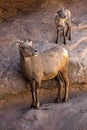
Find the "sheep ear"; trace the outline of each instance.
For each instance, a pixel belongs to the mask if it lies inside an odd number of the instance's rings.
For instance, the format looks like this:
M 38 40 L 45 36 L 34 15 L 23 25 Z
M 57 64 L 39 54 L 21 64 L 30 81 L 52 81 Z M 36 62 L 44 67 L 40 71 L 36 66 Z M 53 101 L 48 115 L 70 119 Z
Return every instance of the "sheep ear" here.
M 29 42 L 27 39 L 27 43 L 31 48 L 33 46 L 33 42 L 30 40 Z
M 16 46 L 19 47 L 19 43 L 17 41 Z
M 17 47 L 21 48 L 21 44 L 23 43 L 17 42 L 16 45 Z
M 64 11 L 64 7 L 63 6 L 61 10 Z
M 16 42 L 16 46 L 18 46 L 19 47 L 21 43 L 22 45 L 23 41 L 21 40 L 17 40 Z
M 20 46 L 20 42 L 18 40 L 16 43 L 17 48 L 18 47 Z

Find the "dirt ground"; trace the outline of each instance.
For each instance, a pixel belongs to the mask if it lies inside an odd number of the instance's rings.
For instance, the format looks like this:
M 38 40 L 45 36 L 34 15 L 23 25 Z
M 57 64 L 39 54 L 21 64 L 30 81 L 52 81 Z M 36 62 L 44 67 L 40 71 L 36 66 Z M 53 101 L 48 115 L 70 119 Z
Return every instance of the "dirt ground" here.
M 22 97 L 17 97 L 21 100 L 17 103 L 17 99 L 15 105 L 9 104 L 8 107 L 6 105 L 4 108 L 0 109 L 0 130 L 36 130 L 49 130 L 47 129 L 56 130 L 87 130 L 87 92 L 82 92 L 74 96 L 68 99 L 70 100 L 66 103 L 60 104 L 62 103 L 57 104 L 53 103 L 47 103 L 43 104 L 39 110 L 35 110 L 31 109 L 28 103 L 28 97 L 27 95 L 26 100 L 24 103 L 23 100 L 20 98 Z M 23 94 L 22 96 L 24 96 Z
M 42 45 L 44 41 L 44 39 L 47 44 L 49 41 L 54 42 L 54 37 L 49 37 L 54 35 L 53 34 L 55 30 L 55 28 L 53 31 L 54 25 L 53 16 L 50 14 L 53 14 L 59 5 L 62 6 L 60 7 L 65 6 L 71 10 L 72 14 L 72 20 L 73 30 L 78 26 L 79 22 L 81 22 L 83 16 L 87 16 L 87 2 L 86 0 L 80 1 L 82 0 L 77 0 L 77 2 L 75 1 L 71 5 L 69 1 L 68 4 L 59 2 L 58 5 L 56 1 L 56 0 L 49 4 L 49 1 L 45 3 L 45 1 L 40 8 L 40 12 L 34 12 L 28 15 L 24 16 L 21 15 L 20 17 L 16 19 L 15 18 L 13 22 L 2 23 L 0 26 L 1 30 L 0 31 L 0 130 L 49 130 L 47 129 L 54 130 L 87 130 L 87 84 L 84 85 L 84 80 L 81 84 L 75 85 L 74 84 L 74 89 L 72 89 L 70 94 L 69 95 L 69 99 L 68 103 L 60 104 L 55 104 L 53 103 L 55 92 L 56 94 L 56 89 L 52 90 L 46 90 L 47 92 L 46 93 L 42 92 L 41 110 L 34 110 L 30 109 L 31 98 L 31 94 L 29 90 L 28 92 L 24 87 L 26 83 L 22 77 L 19 66 L 19 54 L 16 46 L 15 45 L 15 40 L 19 39 L 28 38 L 26 39 L 31 38 L 32 39 L 34 43 L 36 43 L 35 47 L 37 47 L 37 44 Z M 80 31 L 74 33 L 74 36 L 81 32 L 85 38 L 87 33 L 85 29 L 85 36 L 81 29 Z M 81 47 L 85 48 L 80 43 L 80 49 L 77 50 L 81 52 Z M 86 50 L 82 53 L 79 54 L 86 54 Z M 40 48 L 42 46 L 38 46 L 40 50 L 45 48 Z M 87 46 L 87 42 L 85 42 L 84 45 Z M 71 56 L 75 53 L 72 51 Z M 50 31 L 50 35 L 48 29 L 48 27 Z M 43 98 L 46 96 L 47 99 Z M 79 20 L 80 18 L 81 16 L 81 20 Z M 49 22 L 50 19 L 50 24 Z M 33 34 L 32 32 L 33 29 Z M 84 42 L 84 37 L 83 40 Z M 48 47 L 49 49 L 49 44 Z M 52 96 L 51 94 L 52 91 Z

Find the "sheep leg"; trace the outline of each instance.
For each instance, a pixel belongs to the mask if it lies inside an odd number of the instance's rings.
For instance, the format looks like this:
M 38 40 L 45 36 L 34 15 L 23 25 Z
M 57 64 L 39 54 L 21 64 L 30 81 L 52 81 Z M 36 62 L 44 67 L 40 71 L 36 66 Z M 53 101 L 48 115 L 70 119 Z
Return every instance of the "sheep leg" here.
M 35 80 L 33 80 L 32 83 L 31 91 L 32 93 L 32 102 L 31 107 L 35 107 L 36 103 L 36 96 L 35 91 L 36 87 Z
M 67 37 L 68 35 L 69 27 L 67 23 L 66 26 L 67 24 L 67 28 L 65 36 Z
M 65 94 L 63 100 L 65 102 L 67 102 L 68 98 L 68 90 L 69 86 L 68 73 L 66 71 L 64 74 L 63 72 L 63 76 L 65 85 Z
M 39 109 L 40 104 L 39 100 L 39 96 L 40 92 L 39 94 L 40 89 L 39 89 L 41 85 L 41 83 L 40 82 L 36 82 L 36 92 L 35 90 L 36 96 L 36 103 L 35 107 Z
M 65 24 L 67 25 L 67 30 L 65 35 L 67 38 L 68 34 L 69 33 L 68 41 L 69 40 L 71 40 L 71 26 L 69 24 Z
M 59 33 L 59 28 L 57 26 L 57 35 L 56 42 L 58 45 L 58 41 Z
M 65 31 L 63 27 L 63 37 L 64 43 L 66 46 L 66 42 Z
M 71 26 L 69 26 L 69 39 L 71 42 Z
M 58 77 L 56 77 L 59 87 L 58 85 L 58 92 L 57 96 L 55 100 L 56 103 L 62 102 L 61 94 L 62 88 L 62 84 L 59 74 Z

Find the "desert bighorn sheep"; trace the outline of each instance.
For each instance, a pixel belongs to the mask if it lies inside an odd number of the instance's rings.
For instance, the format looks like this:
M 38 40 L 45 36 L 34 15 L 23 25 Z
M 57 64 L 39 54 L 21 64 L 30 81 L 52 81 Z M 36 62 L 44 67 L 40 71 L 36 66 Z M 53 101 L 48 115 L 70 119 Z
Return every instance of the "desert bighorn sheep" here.
M 67 9 L 63 8 L 59 10 L 54 14 L 56 15 L 55 19 L 55 23 L 57 28 L 57 34 L 56 43 L 58 43 L 59 34 L 62 29 L 62 33 L 65 46 L 66 44 L 66 38 L 68 35 L 68 39 L 71 40 L 71 12 Z M 66 29 L 67 26 L 67 31 Z
M 55 47 L 43 52 L 38 53 L 38 52 L 29 45 L 30 44 L 33 42 L 31 41 L 30 40 L 28 45 L 28 42 L 26 41 L 22 41 L 24 42 L 18 42 L 20 55 L 20 64 L 23 75 L 29 80 L 31 85 L 32 99 L 32 107 L 39 108 L 40 103 L 39 102 L 39 93 L 41 85 L 41 81 L 48 80 L 54 78 L 58 81 L 59 85 L 58 90 L 59 88 L 58 94 L 56 100 L 57 102 L 62 101 L 66 102 L 68 98 L 68 88 L 69 84 L 68 75 L 68 62 L 69 60 L 68 53 L 64 48 L 60 47 Z M 63 98 L 61 98 L 61 80 L 64 83 L 65 93 Z

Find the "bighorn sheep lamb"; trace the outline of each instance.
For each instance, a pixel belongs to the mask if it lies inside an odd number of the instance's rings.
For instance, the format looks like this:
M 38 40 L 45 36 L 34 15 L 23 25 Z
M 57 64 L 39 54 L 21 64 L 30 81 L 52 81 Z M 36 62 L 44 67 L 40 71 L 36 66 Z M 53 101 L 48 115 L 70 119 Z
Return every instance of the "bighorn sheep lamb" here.
M 57 98 L 55 99 L 58 103 L 60 100 L 66 102 L 68 98 L 68 88 L 69 84 L 68 75 L 68 59 L 69 61 L 68 53 L 64 48 L 60 47 L 57 48 L 55 47 L 43 52 L 38 53 L 38 52 L 29 45 L 30 43 L 31 45 L 32 41 L 25 41 L 21 42 L 18 42 L 20 55 L 20 64 L 23 75 L 30 81 L 32 96 L 32 107 L 39 108 L 40 103 L 39 102 L 39 93 L 41 85 L 41 81 L 48 80 L 54 78 L 58 81 L 59 85 L 58 89 L 59 89 L 57 97 Z M 61 98 L 61 80 L 64 84 L 65 91 L 64 98 Z
M 67 9 L 63 8 L 59 10 L 54 14 L 56 15 L 55 19 L 55 23 L 57 28 L 57 36 L 56 43 L 58 43 L 58 40 L 60 31 L 62 31 L 62 33 L 65 46 L 66 44 L 66 38 L 68 35 L 68 39 L 71 40 L 71 12 Z M 66 29 L 67 26 L 67 31 Z

